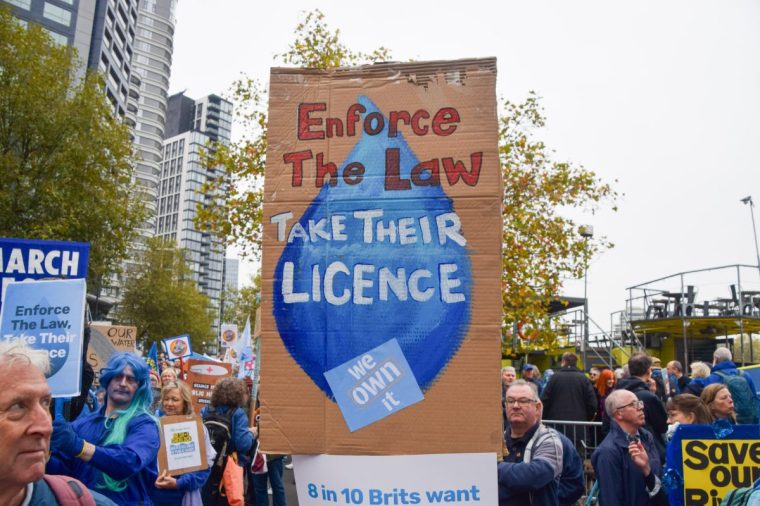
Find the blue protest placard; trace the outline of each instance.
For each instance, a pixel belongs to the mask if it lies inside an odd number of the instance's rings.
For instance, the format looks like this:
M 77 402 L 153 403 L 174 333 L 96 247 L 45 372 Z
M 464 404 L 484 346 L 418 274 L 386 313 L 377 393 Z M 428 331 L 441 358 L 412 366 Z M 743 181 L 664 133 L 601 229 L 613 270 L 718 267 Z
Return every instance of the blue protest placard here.
M 396 339 L 391 340 L 324 373 L 326 379 L 335 396 L 336 401 L 351 432 L 378 421 L 422 400 L 424 396 L 406 359 Z
M 86 243 L 8 238 L 0 238 L 0 276 L 2 283 L 2 289 L 0 293 L 0 305 L 3 300 L 7 284 L 13 281 L 18 281 L 30 279 L 36 280 L 50 278 L 57 278 L 78 279 L 86 277 L 90 245 Z
M 86 287 L 84 279 L 27 282 L 12 282 L 7 285 L 4 302 L 0 312 L 0 338 L 6 341 L 21 341 L 34 348 L 48 351 L 52 369 L 47 376 L 52 397 L 72 397 L 80 394 L 81 382 L 83 333 Z
M 686 506 L 719 504 L 729 491 L 742 487 L 751 487 L 760 476 L 760 425 L 733 425 L 724 419 L 709 425 L 679 425 L 676 430 L 668 446 L 665 469 L 663 476 L 663 484 L 669 493 L 669 503 L 673 506 Z
M 172 360 L 182 358 L 192 354 L 192 349 L 189 335 L 185 334 L 168 338 L 163 340 L 163 345 L 169 359 Z

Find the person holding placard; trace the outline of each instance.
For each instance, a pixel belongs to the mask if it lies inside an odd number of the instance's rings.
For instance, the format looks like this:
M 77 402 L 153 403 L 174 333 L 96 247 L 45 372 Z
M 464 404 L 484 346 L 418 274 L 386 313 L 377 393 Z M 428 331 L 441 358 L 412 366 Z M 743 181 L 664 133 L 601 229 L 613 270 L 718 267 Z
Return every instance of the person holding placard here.
M 203 504 L 201 497 L 201 489 L 206 482 L 210 474 L 210 468 L 216 455 L 214 448 L 209 442 L 209 437 L 204 425 L 203 427 L 207 461 L 209 465 L 208 469 L 191 472 L 174 477 L 168 474 L 168 470 L 164 470 L 158 475 L 150 494 L 155 506 L 172 506 L 181 504 L 185 506 L 199 506 Z M 161 416 L 194 415 L 191 391 L 186 383 L 179 381 L 169 381 L 164 386 L 161 392 Z
M 157 420 L 149 413 L 152 397 L 148 367 L 144 360 L 132 353 L 124 352 L 113 355 L 100 375 L 101 384 L 105 386 L 105 405 L 95 412 L 70 424 L 61 418 L 54 420 L 51 442 L 52 455 L 48 465 L 48 472 L 73 476 L 89 487 L 100 492 L 122 506 L 136 506 L 150 503 L 148 492 L 157 473 L 156 462 L 160 441 Z

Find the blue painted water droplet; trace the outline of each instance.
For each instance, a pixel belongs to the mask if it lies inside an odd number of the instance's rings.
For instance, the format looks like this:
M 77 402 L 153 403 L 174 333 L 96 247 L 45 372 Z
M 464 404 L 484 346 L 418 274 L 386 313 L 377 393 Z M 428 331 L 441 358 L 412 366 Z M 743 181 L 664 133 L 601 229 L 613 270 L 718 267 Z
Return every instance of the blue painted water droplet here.
M 466 246 L 447 238 L 440 244 L 436 218 L 454 212 L 453 203 L 440 186 L 411 186 L 410 190 L 392 191 L 385 189 L 386 150 L 398 150 L 400 165 L 400 179 L 409 180 L 412 168 L 420 162 L 402 136 L 388 138 L 388 121 L 385 117 L 385 130 L 374 136 L 364 133 L 338 171 L 350 162 L 359 161 L 365 166 L 364 178 L 359 184 L 348 185 L 340 177 L 335 186 L 325 185 L 297 222 L 308 232 L 309 223 L 325 219 L 325 230 L 331 231 L 330 218 L 341 213 L 344 217 L 346 241 L 318 239 L 314 242 L 296 238 L 285 246 L 274 271 L 273 296 L 274 316 L 279 333 L 289 353 L 320 389 L 332 398 L 332 393 L 323 373 L 396 337 L 423 391 L 430 387 L 458 350 L 469 327 L 471 306 L 471 265 Z M 339 271 L 334 277 L 333 292 L 338 296 L 354 292 L 353 277 L 355 266 L 365 270 L 364 278 L 374 283 L 361 292 L 372 299 L 371 304 L 355 304 L 353 298 L 346 303 L 337 305 L 326 302 L 325 271 L 332 262 L 341 262 L 350 274 Z M 400 279 L 401 268 L 407 281 L 415 271 L 423 270 L 431 273 L 431 277 L 419 277 L 419 291 L 432 290 L 432 296 L 425 301 L 416 300 L 408 288 L 405 301 L 392 290 L 387 290 L 387 300 L 380 300 L 379 272 L 383 267 Z M 353 216 L 355 211 L 382 209 L 382 220 L 386 226 L 392 220 L 396 225 L 396 241 L 392 244 L 388 237 L 367 244 L 363 241 L 364 221 Z M 456 270 L 446 274 L 461 283 L 450 291 L 463 301 L 449 302 L 443 301 L 440 283 L 440 266 L 452 264 Z M 306 294 L 307 302 L 286 303 L 283 294 L 283 273 L 288 267 L 293 271 L 292 293 Z M 416 243 L 399 244 L 400 218 L 413 218 L 403 223 L 414 229 Z M 313 265 L 318 265 L 319 278 L 318 303 L 313 300 Z M 358 102 L 366 108 L 365 116 L 379 110 L 367 97 L 359 97 Z

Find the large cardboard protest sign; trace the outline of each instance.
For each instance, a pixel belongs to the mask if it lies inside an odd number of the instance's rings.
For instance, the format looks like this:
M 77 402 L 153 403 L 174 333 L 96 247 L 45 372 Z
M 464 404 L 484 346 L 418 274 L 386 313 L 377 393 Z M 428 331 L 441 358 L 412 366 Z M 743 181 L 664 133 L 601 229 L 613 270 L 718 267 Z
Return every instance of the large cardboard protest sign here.
M 95 376 L 95 383 L 99 384 L 100 371 L 107 363 L 113 354 L 121 352 L 136 352 L 136 346 L 137 328 L 132 326 L 126 326 L 112 325 L 106 322 L 102 323 L 90 323 L 90 338 L 87 355 L 87 360 L 94 370 Z
M 86 278 L 90 244 L 86 243 L 6 238 L 0 238 L 0 305 L 2 302 L 7 284 L 13 281 L 49 279 L 57 278 L 76 279 Z
M 50 359 L 50 371 L 47 376 L 52 397 L 72 397 L 80 394 L 81 386 L 83 333 L 86 287 L 84 279 L 28 282 L 10 282 L 6 287 L 5 301 L 0 311 L 0 337 L 3 341 L 22 342 L 33 348 L 47 351 Z
M 679 425 L 668 447 L 667 458 L 668 468 L 665 473 L 669 483 L 673 485 L 669 494 L 669 501 L 672 506 L 711 506 L 719 503 L 728 492 L 736 488 L 751 487 L 756 480 L 760 479 L 760 425 L 724 425 Z
M 194 405 L 194 410 L 197 414 L 206 405 L 210 404 L 212 390 L 216 382 L 226 377 L 230 377 L 232 372 L 232 368 L 231 364 L 213 361 L 209 361 L 193 359 L 187 359 L 188 370 L 186 383 L 190 386 Z
M 275 453 L 398 454 L 501 451 L 500 384 L 493 378 L 500 361 L 501 285 L 501 181 L 497 148 L 496 59 L 406 64 L 387 64 L 335 70 L 273 69 L 271 73 L 264 220 L 261 369 L 262 449 Z M 465 402 L 469 417 L 451 416 Z

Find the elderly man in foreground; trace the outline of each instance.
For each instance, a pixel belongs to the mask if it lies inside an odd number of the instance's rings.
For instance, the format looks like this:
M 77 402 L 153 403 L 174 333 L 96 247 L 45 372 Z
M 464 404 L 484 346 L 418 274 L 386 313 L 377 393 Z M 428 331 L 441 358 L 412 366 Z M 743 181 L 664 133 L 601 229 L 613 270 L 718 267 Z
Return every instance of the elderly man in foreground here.
M 610 431 L 592 455 L 592 462 L 599 486 L 599 504 L 604 505 L 633 506 L 658 506 L 669 504 L 659 478 L 661 467 L 658 451 L 655 446 L 652 434 L 643 428 L 645 424 L 644 403 L 633 392 L 626 390 L 615 390 L 605 399 L 605 410 L 610 420 Z
M 18 343 L 0 342 L 0 457 L 0 504 L 11 506 L 40 506 L 77 504 L 76 498 L 91 495 L 96 505 L 107 506 L 115 504 L 99 494 L 89 491 L 79 482 L 67 477 L 44 475 L 52 431 L 52 423 L 49 410 L 51 402 L 50 390 L 44 375 L 50 368 L 47 352 L 32 349 Z M 51 486 L 60 488 L 61 492 L 54 492 Z

